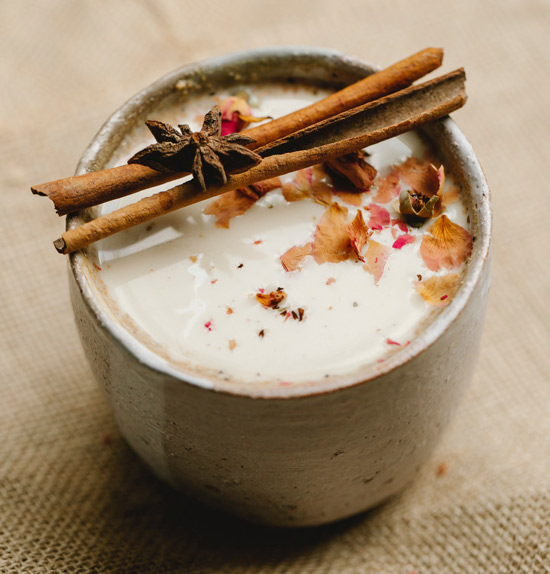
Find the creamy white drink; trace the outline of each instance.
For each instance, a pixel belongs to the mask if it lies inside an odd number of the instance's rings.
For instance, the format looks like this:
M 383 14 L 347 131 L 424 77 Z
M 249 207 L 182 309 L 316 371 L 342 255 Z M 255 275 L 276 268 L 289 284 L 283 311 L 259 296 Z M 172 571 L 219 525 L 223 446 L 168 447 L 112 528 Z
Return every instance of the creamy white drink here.
M 369 147 L 367 161 L 379 171 L 371 190 L 357 195 L 362 205 L 351 204 L 349 194 L 333 195 L 331 201 L 347 209 L 346 220 L 350 224 L 359 209 L 372 233 L 358 255 L 343 261 L 318 263 L 310 254 L 304 257 L 295 270 L 286 271 L 280 259 L 292 247 L 301 247 L 315 240 L 317 227 L 328 207 L 310 199 L 288 202 L 279 188 L 268 192 L 244 213 L 229 220 L 229 228 L 216 226 L 216 216 L 203 213 L 215 199 L 190 206 L 97 243 L 98 274 L 122 319 L 143 333 L 143 339 L 170 361 L 232 381 L 292 385 L 353 372 L 370 363 L 381 362 L 407 344 L 438 309 L 450 301 L 464 265 L 458 257 L 435 270 L 430 250 L 422 241 L 435 221 L 453 222 L 468 232 L 468 215 L 460 199 L 444 206 L 440 216 L 427 220 L 420 228 L 407 225 L 399 212 L 398 188 L 391 197 L 382 197 L 379 188 L 392 169 L 413 156 L 421 158 L 427 150 L 417 135 L 412 133 Z M 273 87 L 250 88 L 253 115 L 277 117 L 304 106 L 323 95 L 306 88 Z M 203 114 L 227 94 L 196 98 L 184 106 L 163 111 L 152 117 L 175 125 L 189 122 L 192 129 L 199 130 Z M 430 278 L 452 275 L 453 288 L 430 305 L 419 292 Z M 111 165 L 125 163 L 130 156 L 153 141 L 147 131 L 139 129 L 120 149 Z M 261 298 L 280 289 L 286 296 L 275 308 L 261 304 Z M 147 191 L 102 206 L 101 211 L 110 211 L 151 193 Z M 382 246 L 385 264 L 376 257 L 367 258 L 369 244 Z M 294 181 L 296 173 L 282 177 L 282 183 Z M 448 175 L 443 190 L 454 187 Z M 323 182 L 329 181 L 317 172 L 315 176 Z M 407 189 L 407 183 L 399 182 L 400 189 Z

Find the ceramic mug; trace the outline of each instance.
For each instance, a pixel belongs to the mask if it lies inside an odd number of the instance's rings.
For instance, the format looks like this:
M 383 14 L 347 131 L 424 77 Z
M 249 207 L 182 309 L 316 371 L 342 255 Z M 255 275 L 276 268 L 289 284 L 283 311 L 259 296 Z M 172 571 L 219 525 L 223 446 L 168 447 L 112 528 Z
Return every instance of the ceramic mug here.
M 488 187 L 471 146 L 453 121 L 447 117 L 422 129 L 461 188 L 471 217 L 472 234 L 476 238 L 463 283 L 454 299 L 410 344 L 381 363 L 369 365 L 352 374 L 325 379 L 302 386 L 269 388 L 211 382 L 174 366 L 135 337 L 106 304 L 106 296 L 95 279 L 93 266 L 85 249 L 70 256 L 71 298 L 81 340 L 93 371 L 108 400 L 123 436 L 150 468 L 165 481 L 204 502 L 253 521 L 280 526 L 318 525 L 343 518 L 373 507 L 403 488 L 431 453 L 471 379 L 476 363 L 489 285 L 491 214 Z M 203 90 L 261 81 L 306 82 L 337 89 L 375 71 L 374 66 L 330 50 L 307 48 L 273 48 L 226 56 L 179 69 L 140 91 L 108 120 L 86 150 L 77 169 L 78 174 L 103 168 L 121 141 L 136 123 L 153 116 L 155 108 L 174 99 L 177 85 L 185 85 L 190 96 Z M 81 223 L 86 214 L 80 213 L 68 217 L 69 229 Z

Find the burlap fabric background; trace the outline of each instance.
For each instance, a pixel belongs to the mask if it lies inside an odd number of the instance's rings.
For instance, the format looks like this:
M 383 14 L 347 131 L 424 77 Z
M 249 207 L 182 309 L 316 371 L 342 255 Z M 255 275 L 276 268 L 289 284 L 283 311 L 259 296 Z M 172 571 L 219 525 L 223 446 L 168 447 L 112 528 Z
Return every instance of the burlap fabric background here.
M 550 572 L 550 437 L 549 182 L 550 4 L 547 0 L 377 1 L 148 1 L 0 0 L 1 291 L 0 374 L 0 571 L 6 573 L 132 572 L 255 573 L 533 573 Z M 446 49 L 445 72 L 463 64 L 468 72 L 469 104 L 454 115 L 476 149 L 492 189 L 495 215 L 493 286 L 479 366 L 470 392 L 436 452 L 411 488 L 379 509 L 339 524 L 305 531 L 273 531 L 243 524 L 181 499 L 154 478 L 121 439 L 86 364 L 77 336 L 68 300 L 65 261 L 50 245 L 64 227 L 47 201 L 30 196 L 29 185 L 71 174 L 83 149 L 108 115 L 139 88 L 182 64 L 232 51 L 277 44 L 305 44 L 330 47 L 386 65 L 431 44 Z M 437 473 L 442 462 L 448 472 Z

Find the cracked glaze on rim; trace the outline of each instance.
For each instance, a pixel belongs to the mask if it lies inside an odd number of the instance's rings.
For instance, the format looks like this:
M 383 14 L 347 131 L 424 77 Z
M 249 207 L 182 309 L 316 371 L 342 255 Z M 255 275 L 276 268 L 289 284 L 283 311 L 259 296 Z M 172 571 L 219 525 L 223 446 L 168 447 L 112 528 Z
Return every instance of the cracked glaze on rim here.
M 488 186 L 472 147 L 453 120 L 447 117 L 422 130 L 435 142 L 459 169 L 462 177 L 470 187 L 470 213 L 474 214 L 472 224 L 476 237 L 473 252 L 461 286 L 451 305 L 447 307 L 407 346 L 388 358 L 385 362 L 367 365 L 352 374 L 335 376 L 321 381 L 302 383 L 292 387 L 267 387 L 260 383 L 255 387 L 249 384 L 214 382 L 206 377 L 177 367 L 148 348 L 112 318 L 112 314 L 93 288 L 91 274 L 85 253 L 80 251 L 70 255 L 70 265 L 84 301 L 102 328 L 108 332 L 113 343 L 119 345 L 138 361 L 153 370 L 173 377 L 185 384 L 193 384 L 206 389 L 255 398 L 285 398 L 305 396 L 334 391 L 358 384 L 364 384 L 405 364 L 431 346 L 449 327 L 463 311 L 480 281 L 484 267 L 489 264 L 492 218 Z M 137 122 L 142 120 L 147 111 L 172 94 L 178 81 L 186 81 L 192 89 L 210 79 L 217 86 L 221 77 L 233 79 L 237 84 L 239 72 L 226 72 L 239 69 L 248 71 L 262 68 L 261 74 L 271 73 L 271 79 L 284 79 L 301 67 L 299 81 L 324 81 L 330 83 L 348 83 L 377 70 L 375 66 L 332 50 L 304 47 L 274 47 L 220 57 L 182 67 L 164 76 L 135 95 L 109 118 L 84 152 L 75 173 L 79 174 L 103 168 L 124 136 Z M 67 217 L 67 230 L 82 224 L 82 216 L 77 213 Z M 280 69 L 291 69 L 291 73 L 282 75 Z

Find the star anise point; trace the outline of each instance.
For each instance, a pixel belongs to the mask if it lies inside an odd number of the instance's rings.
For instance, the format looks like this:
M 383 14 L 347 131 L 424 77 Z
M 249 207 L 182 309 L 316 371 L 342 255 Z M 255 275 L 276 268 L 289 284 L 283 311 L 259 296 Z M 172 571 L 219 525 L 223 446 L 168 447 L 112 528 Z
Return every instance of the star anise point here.
M 237 133 L 226 136 L 220 136 L 222 115 L 220 107 L 216 106 L 205 115 L 201 130 L 193 133 L 188 124 L 178 125 L 179 130 L 168 124 L 153 119 L 145 122 L 157 143 L 149 146 L 138 152 L 127 163 L 139 163 L 160 171 L 191 172 L 202 190 L 205 190 L 208 184 L 225 184 L 227 180 L 227 173 L 241 173 L 260 163 L 262 157 L 244 146 L 255 141 L 246 135 Z

